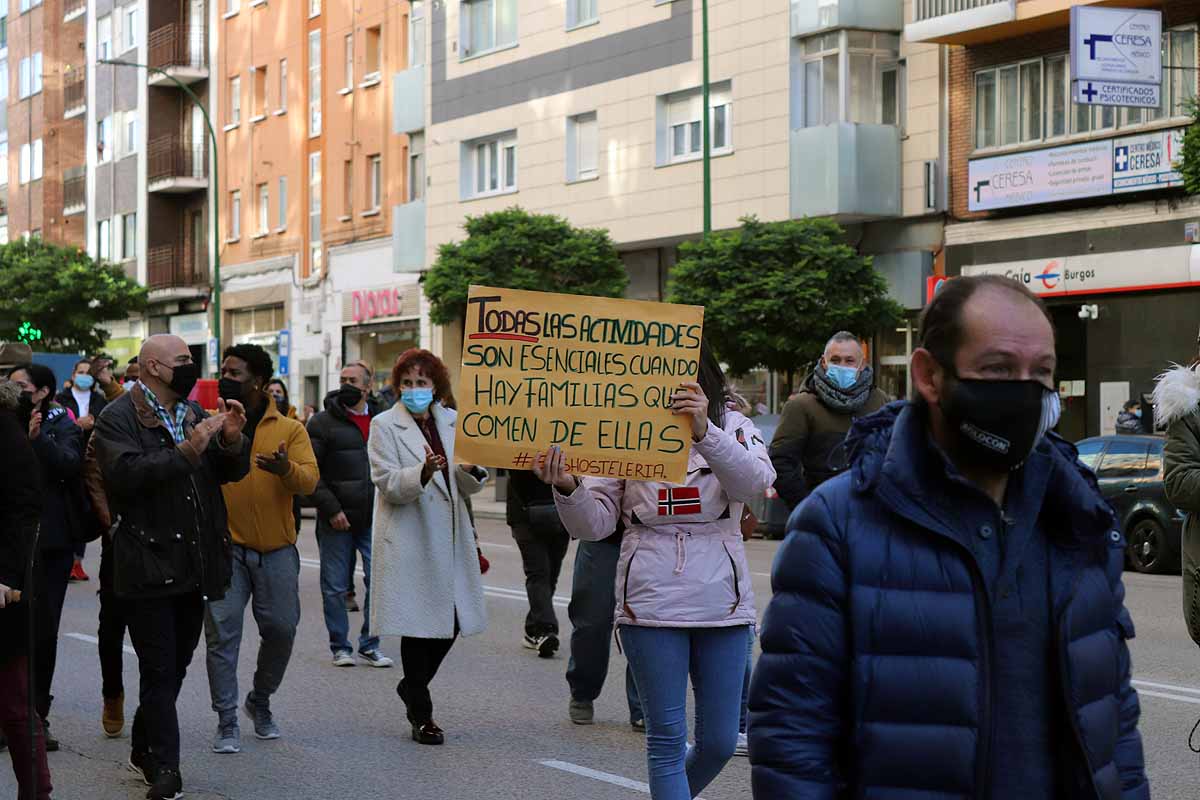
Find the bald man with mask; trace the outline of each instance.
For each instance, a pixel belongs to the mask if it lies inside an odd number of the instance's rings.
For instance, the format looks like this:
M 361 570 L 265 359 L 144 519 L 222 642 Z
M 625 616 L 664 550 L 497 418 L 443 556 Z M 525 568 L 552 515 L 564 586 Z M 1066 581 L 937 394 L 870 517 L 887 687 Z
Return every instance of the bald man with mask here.
M 149 337 L 140 352 L 141 377 L 131 390 L 111 403 L 95 427 L 95 448 L 113 521 L 114 590 L 126 605 L 130 635 L 139 660 L 140 702 L 134 719 L 130 765 L 146 779 L 149 800 L 167 800 L 182 795 L 182 781 L 179 770 L 179 735 L 176 700 L 203 627 L 204 601 L 221 599 L 230 581 L 230 538 L 221 484 L 239 481 L 249 473 L 249 444 L 242 432 L 246 420 L 244 407 L 237 401 L 218 401 L 217 414 L 210 416 L 187 398 L 200 375 L 184 340 L 167 334 Z

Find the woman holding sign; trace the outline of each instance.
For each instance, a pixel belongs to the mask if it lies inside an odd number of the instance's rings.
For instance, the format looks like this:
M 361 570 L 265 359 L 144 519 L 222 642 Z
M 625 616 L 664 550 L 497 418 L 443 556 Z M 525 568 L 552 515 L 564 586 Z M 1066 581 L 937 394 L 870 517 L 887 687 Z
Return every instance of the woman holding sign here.
M 453 465 L 456 413 L 442 403 L 451 396 L 448 374 L 443 362 L 428 351 L 411 349 L 397 358 L 391 383 L 400 393 L 400 402 L 372 420 L 368 447 L 372 480 L 377 489 L 373 531 L 371 625 L 379 635 L 401 636 L 401 659 L 404 676 L 396 690 L 405 703 L 414 741 L 437 746 L 444 742 L 444 732 L 435 724 L 429 685 L 457 636 L 480 633 L 487 626 L 479 559 L 466 497 L 480 490 L 488 474 L 476 466 Z
M 555 487 L 555 501 L 566 529 L 577 538 L 594 541 L 611 535 L 620 519 L 626 526 L 616 578 L 616 622 L 646 713 L 649 783 L 653 800 L 686 800 L 696 796 L 718 775 L 735 750 L 749 637 L 756 618 L 751 578 L 739 525 L 745 503 L 761 496 L 776 478 L 763 439 L 751 421 L 737 411 L 726 409 L 726 385 L 720 368 L 708 347 L 702 347 L 698 383 L 682 383 L 672 397 L 672 413 L 686 419 L 693 440 L 686 485 L 677 485 L 586 477 L 581 480 L 566 472 L 564 451 L 554 446 L 538 460 L 537 475 Z M 695 748 L 687 749 L 686 695 L 689 673 L 692 679 L 696 705 Z

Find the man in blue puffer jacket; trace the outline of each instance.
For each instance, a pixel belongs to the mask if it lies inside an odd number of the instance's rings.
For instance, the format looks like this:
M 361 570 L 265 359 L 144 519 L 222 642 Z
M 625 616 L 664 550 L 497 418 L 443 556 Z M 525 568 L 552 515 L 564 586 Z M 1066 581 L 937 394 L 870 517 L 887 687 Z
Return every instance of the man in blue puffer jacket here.
M 854 466 L 818 489 L 792 516 L 772 573 L 774 596 L 766 614 L 750 700 L 750 750 L 755 798 L 904 798 L 1091 798 L 1137 800 L 1149 797 L 1127 641 L 1134 634 L 1121 582 L 1124 542 L 1090 472 L 1078 466 L 1074 447 L 1049 432 L 1057 422 L 1054 333 L 1042 302 L 1016 282 L 997 276 L 950 280 L 926 310 L 912 367 L 915 398 L 858 421 L 847 443 Z

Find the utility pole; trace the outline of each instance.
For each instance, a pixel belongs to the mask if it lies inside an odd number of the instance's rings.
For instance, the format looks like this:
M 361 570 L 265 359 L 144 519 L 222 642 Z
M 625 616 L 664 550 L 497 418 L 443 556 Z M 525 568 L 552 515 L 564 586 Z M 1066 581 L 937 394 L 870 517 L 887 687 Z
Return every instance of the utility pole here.
M 709 33 L 708 0 L 701 0 L 702 8 L 702 116 L 703 178 L 703 235 L 706 240 L 711 235 L 712 229 L 711 155 L 711 130 L 709 55 Z

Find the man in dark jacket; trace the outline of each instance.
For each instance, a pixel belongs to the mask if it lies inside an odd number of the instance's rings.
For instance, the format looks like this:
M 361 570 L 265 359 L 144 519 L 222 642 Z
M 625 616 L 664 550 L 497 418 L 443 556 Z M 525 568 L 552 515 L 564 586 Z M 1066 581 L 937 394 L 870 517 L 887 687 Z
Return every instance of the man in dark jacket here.
M 315 415 L 307 428 L 320 473 L 317 489 L 308 499 L 317 509 L 317 536 L 321 560 L 320 573 L 324 617 L 335 665 L 348 667 L 356 664 L 354 650 L 349 641 L 349 622 L 345 597 L 350 588 L 350 579 L 355 551 L 361 556 L 364 574 L 363 622 L 358 642 L 358 655 L 371 666 L 392 667 L 393 661 L 379 652 L 379 638 L 370 633 L 369 601 L 371 562 L 371 531 L 374 495 L 367 450 L 370 421 L 384 409 L 371 394 L 371 377 L 365 366 L 356 363 L 346 366 L 341 372 L 339 389 L 325 397 L 325 410 Z
M 552 604 L 563 560 L 569 547 L 570 537 L 558 516 L 550 486 L 526 469 L 509 471 L 506 502 L 506 519 L 521 554 L 526 581 L 526 590 L 530 609 L 525 619 L 523 646 L 534 651 L 542 658 L 552 658 L 559 648 L 557 615 Z
M 1125 543 L 1090 471 L 1078 464 L 1074 447 L 1049 432 L 1059 417 L 1054 332 L 1041 300 L 1017 283 L 997 275 L 951 280 L 926 309 L 912 366 L 917 398 L 858 422 L 850 436 L 853 468 L 820 487 L 791 517 L 788 537 L 777 556 L 750 702 L 750 749 L 754 797 L 797 799 L 842 797 L 1082 798 L 1144 800 L 1149 798 L 1127 640 L 1134 635 L 1121 581 Z
M 179 730 L 175 703 L 201 632 L 205 600 L 222 598 L 231 576 L 231 543 L 220 484 L 241 480 L 249 471 L 249 443 L 243 433 L 245 410 L 237 401 L 218 401 L 218 414 L 209 418 L 198 405 L 186 400 L 200 372 L 182 338 L 157 334 L 146 341 L 141 351 L 142 380 L 108 407 L 97 423 L 95 450 L 115 527 L 113 534 L 114 589 L 125 600 L 131 638 L 139 660 L 140 704 L 134 718 L 131 763 L 151 785 L 149 799 L 174 798 L 183 790 L 179 769 Z
M 873 371 L 866 362 L 862 344 L 855 335 L 844 331 L 836 334 L 829 340 L 819 364 L 807 380 L 801 392 L 786 403 L 770 448 L 770 455 L 777 474 L 774 487 L 790 508 L 794 508 L 814 489 L 846 468 L 847 460 L 841 446 L 854 420 L 873 413 L 883 407 L 891 399 L 874 385 Z
M 23 412 L 19 408 L 21 389 L 16 383 L 0 379 L 0 451 L 5 455 L 0 460 L 0 732 L 6 740 L 19 790 L 19 800 L 47 800 L 51 794 L 51 781 L 46 759 L 43 730 L 36 726 L 30 739 L 28 664 L 28 598 L 24 596 L 26 574 L 43 502 L 37 461 L 28 438 L 30 411 L 27 405 Z M 36 764 L 37 793 L 29 782 L 31 760 Z

